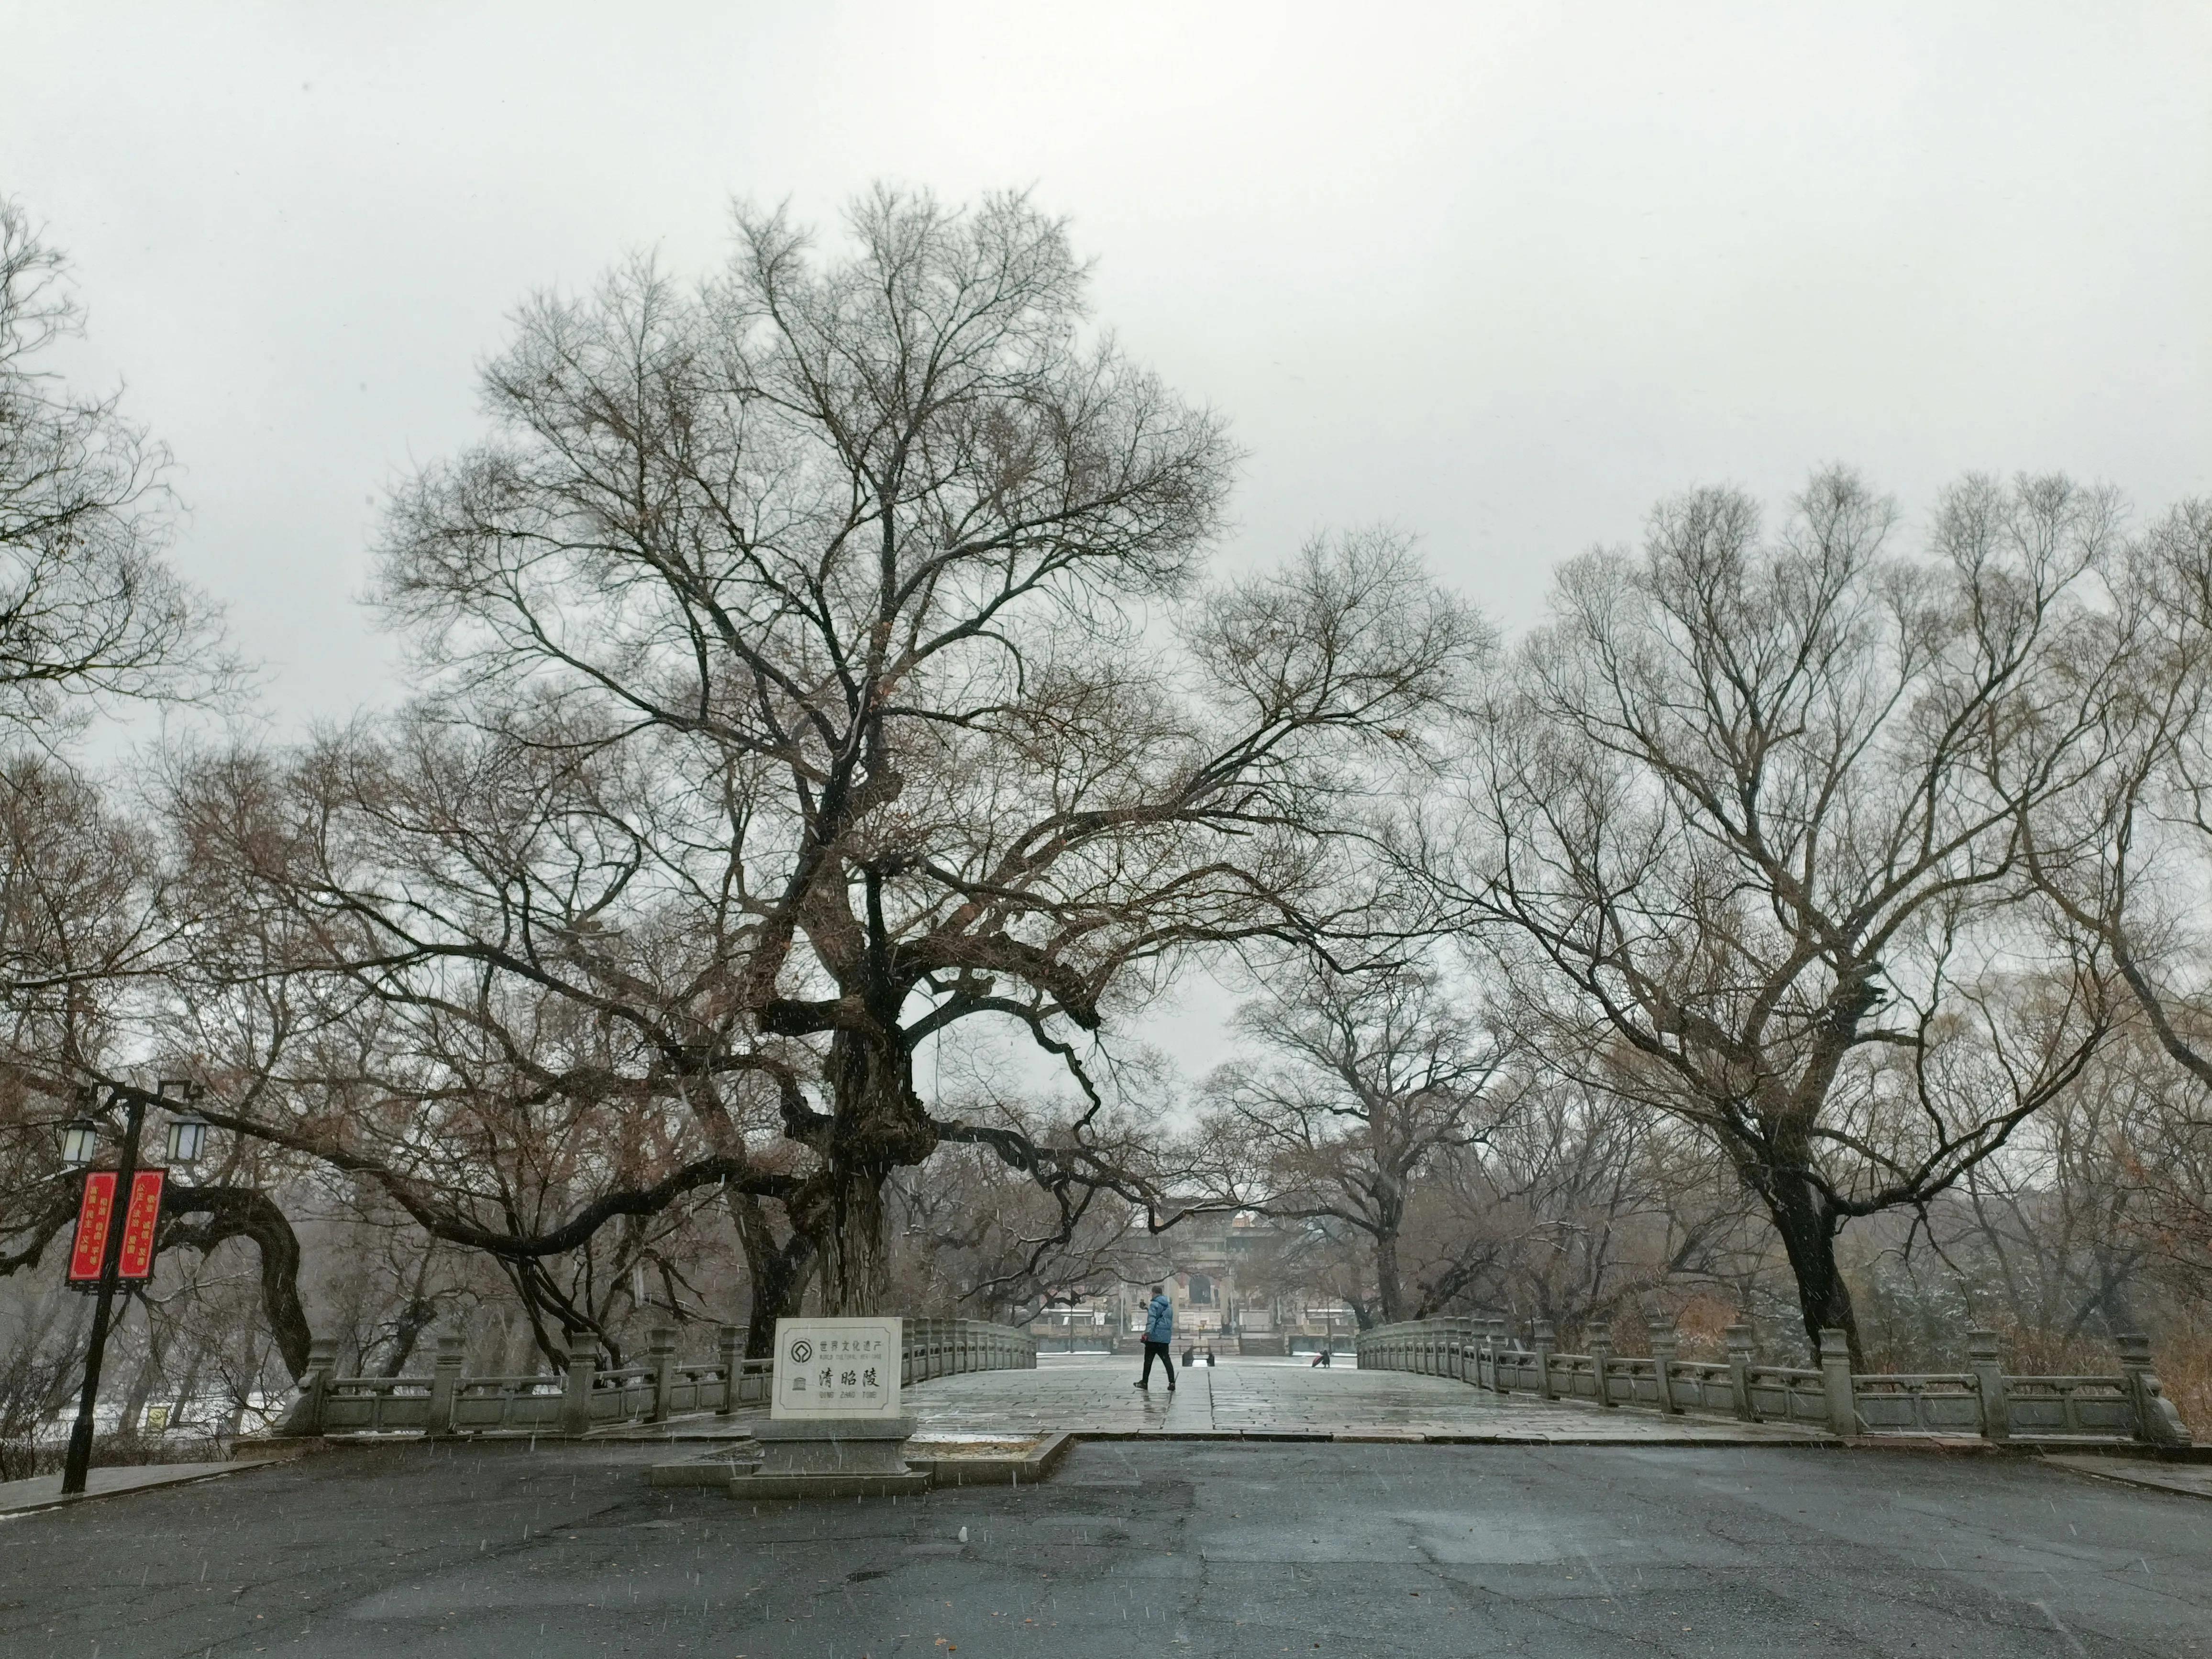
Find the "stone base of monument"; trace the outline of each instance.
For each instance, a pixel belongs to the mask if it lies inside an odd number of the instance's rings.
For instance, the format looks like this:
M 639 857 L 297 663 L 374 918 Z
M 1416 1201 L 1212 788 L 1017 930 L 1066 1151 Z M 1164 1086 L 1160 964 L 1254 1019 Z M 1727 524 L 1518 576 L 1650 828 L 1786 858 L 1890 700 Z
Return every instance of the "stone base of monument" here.
M 836 1419 L 769 1420 L 754 1430 L 761 1451 L 761 1462 L 752 1473 L 735 1474 L 728 1485 L 732 1498 L 846 1498 L 906 1495 L 925 1492 L 931 1483 L 928 1472 L 910 1468 L 901 1453 L 903 1443 L 916 1430 L 915 1418 Z

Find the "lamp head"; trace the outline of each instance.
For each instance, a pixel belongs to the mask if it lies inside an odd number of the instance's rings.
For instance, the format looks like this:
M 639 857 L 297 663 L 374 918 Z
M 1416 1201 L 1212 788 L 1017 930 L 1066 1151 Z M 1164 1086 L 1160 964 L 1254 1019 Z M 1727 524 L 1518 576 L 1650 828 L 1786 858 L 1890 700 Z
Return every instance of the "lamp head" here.
M 167 1161 L 172 1164 L 189 1165 L 198 1161 L 203 1151 L 208 1123 L 195 1113 L 187 1113 L 172 1120 L 167 1129 Z
M 98 1139 L 98 1124 L 90 1118 L 81 1115 L 70 1120 L 64 1125 L 62 1137 L 62 1158 L 65 1166 L 72 1170 L 89 1167 L 96 1151 Z

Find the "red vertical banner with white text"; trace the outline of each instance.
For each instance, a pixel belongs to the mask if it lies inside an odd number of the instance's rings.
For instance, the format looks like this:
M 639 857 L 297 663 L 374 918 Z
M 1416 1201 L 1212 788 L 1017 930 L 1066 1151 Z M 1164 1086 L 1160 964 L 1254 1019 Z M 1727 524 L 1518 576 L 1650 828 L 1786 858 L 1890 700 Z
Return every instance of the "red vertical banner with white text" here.
M 109 1230 L 112 1221 L 117 1176 L 112 1171 L 94 1171 L 87 1175 L 66 1279 L 72 1284 L 94 1283 L 100 1279 Z
M 151 1277 L 155 1236 L 166 1173 L 160 1170 L 146 1170 L 136 1173 L 125 1218 L 118 1275 L 125 1280 L 144 1280 Z

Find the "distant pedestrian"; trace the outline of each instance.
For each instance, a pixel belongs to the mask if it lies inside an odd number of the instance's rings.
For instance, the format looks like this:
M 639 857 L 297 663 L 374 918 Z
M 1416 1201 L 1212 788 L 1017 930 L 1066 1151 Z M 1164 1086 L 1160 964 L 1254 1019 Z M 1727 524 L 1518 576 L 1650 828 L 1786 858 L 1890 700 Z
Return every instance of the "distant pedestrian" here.
M 1329 1346 L 1324 1346 L 1318 1351 L 1310 1368 L 1333 1368 L 1332 1351 Z
M 1147 1310 L 1144 1343 L 1144 1364 L 1140 1379 L 1133 1385 L 1140 1389 L 1148 1389 L 1150 1374 L 1156 1358 L 1165 1369 L 1169 1393 L 1176 1390 L 1176 1371 L 1169 1349 L 1173 1336 L 1173 1305 L 1158 1285 L 1152 1286 L 1152 1298 Z

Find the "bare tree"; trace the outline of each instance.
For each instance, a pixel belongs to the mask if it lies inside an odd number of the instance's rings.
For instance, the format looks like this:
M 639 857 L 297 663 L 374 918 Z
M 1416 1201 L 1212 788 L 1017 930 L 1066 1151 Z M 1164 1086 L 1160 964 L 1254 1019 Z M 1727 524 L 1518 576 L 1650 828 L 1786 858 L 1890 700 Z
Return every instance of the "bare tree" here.
M 277 785 L 273 834 L 201 813 L 292 938 L 362 998 L 440 1015 L 514 1063 L 515 1010 L 538 997 L 566 1000 L 603 1042 L 594 1059 L 526 1065 L 537 1101 L 578 1090 L 698 1118 L 708 1146 L 667 1180 L 714 1182 L 779 1206 L 833 1310 L 874 1309 L 887 1293 L 884 1181 L 949 1140 L 982 1145 L 1062 1196 L 1100 1182 L 1144 1199 L 1075 1126 L 1050 1146 L 1008 1124 L 932 1116 L 911 1075 L 915 1045 L 966 1020 L 1011 1022 L 1092 1090 L 1083 1045 L 1188 948 L 1306 928 L 1341 851 L 1326 834 L 1360 796 L 1359 763 L 1406 757 L 1481 635 L 1470 612 L 1433 590 L 1401 544 L 1376 536 L 1316 545 L 1281 573 L 1200 593 L 1190 583 L 1217 520 L 1232 456 L 1218 427 L 1082 327 L 1083 272 L 1060 226 L 1012 197 L 963 213 L 882 191 L 853 209 L 851 254 L 820 261 L 782 217 L 742 215 L 732 267 L 696 295 L 635 264 L 585 301 L 537 301 L 485 380 L 497 437 L 413 482 L 393 508 L 384 555 L 384 602 L 421 646 L 437 696 L 401 729 L 307 756 Z M 734 1079 L 769 1088 L 782 1140 L 748 1143 L 726 1095 Z M 558 1234 L 662 1190 L 623 1182 Z M 497 1249 L 537 1250 L 544 1237 L 509 1226 Z M 342 1153 L 335 1129 L 296 1144 Z
M 1206 1085 L 1214 1141 L 1236 1149 L 1243 1176 L 1229 1194 L 1243 1206 L 1287 1218 L 1330 1217 L 1362 1235 L 1371 1250 L 1376 1313 L 1386 1322 L 1413 1316 L 1400 1243 L 1417 1179 L 1440 1154 L 1475 1146 L 1495 1130 L 1502 1109 L 1488 1087 L 1500 1061 L 1497 1046 L 1467 1008 L 1468 1000 L 1432 974 L 1403 964 L 1349 973 L 1314 961 L 1271 979 L 1267 993 L 1240 1008 L 1237 1022 L 1258 1054 L 1218 1069 Z
M 46 363 L 56 343 L 82 329 L 82 313 L 67 283 L 64 257 L 41 240 L 21 206 L 0 198 L 0 718 L 12 739 L 51 747 L 77 726 L 97 699 L 202 696 L 217 690 L 232 671 L 216 653 L 209 607 L 173 574 L 163 557 L 171 527 L 165 450 L 121 414 L 118 395 L 88 396 L 70 389 Z
M 235 679 L 235 667 L 221 649 L 211 607 L 178 578 L 164 558 L 173 526 L 167 451 L 121 412 L 119 394 L 88 395 L 70 386 L 53 363 L 55 349 L 83 326 L 62 254 L 43 242 L 18 204 L 0 198 L 0 1278 L 40 1266 L 73 1218 L 79 1185 L 59 1164 L 58 1127 L 98 1087 L 146 1058 L 147 1016 L 182 934 L 165 901 L 168 877 L 159 830 L 68 761 L 70 744 L 100 708 L 119 703 L 215 699 Z M 262 1245 L 266 1308 L 276 1320 L 296 1312 L 296 1258 L 284 1220 L 259 1194 L 178 1183 L 165 1196 L 162 1242 L 211 1249 L 221 1238 L 247 1233 Z M 287 1350 L 304 1365 L 306 1328 L 292 1319 Z M 43 1352 L 32 1373 L 58 1376 L 59 1362 Z M 151 1340 L 140 1376 L 149 1384 L 156 1356 Z
M 2168 1057 L 2202 1087 L 2212 1087 L 2212 1000 L 2202 967 L 2204 939 L 2196 922 L 2203 876 L 2212 858 L 2212 501 L 2185 501 L 2129 544 L 2112 580 L 2112 629 L 2076 671 L 2106 685 L 2096 751 L 2103 763 L 2087 787 L 2036 803 L 2024 823 L 2027 866 L 2044 892 L 2106 948 Z
M 76 1190 L 60 1164 L 59 1125 L 81 1107 L 87 1085 L 121 1068 L 138 1028 L 135 1019 L 175 937 L 161 904 L 165 876 L 158 837 L 146 823 L 114 811 L 96 786 L 51 757 L 21 751 L 0 762 L 0 1274 L 33 1264 L 75 1215 Z
M 1493 1309 L 1553 1322 L 1564 1336 L 1607 1309 L 1641 1307 L 1699 1285 L 1723 1291 L 1739 1306 L 1753 1300 L 1771 1254 L 1770 1231 L 1747 1239 L 1747 1195 L 1711 1146 L 1686 1127 L 1586 1081 L 1589 1066 L 1561 1071 L 1536 1062 L 1509 1084 L 1514 1109 L 1479 1146 L 1436 1163 L 1420 1186 L 1413 1230 L 1428 1246 L 1419 1287 L 1424 1306 Z
M 1894 509 L 1846 471 L 1815 477 L 1778 539 L 1764 538 L 1754 503 L 1732 490 L 1702 490 L 1655 511 L 1643 557 L 1594 553 L 1562 571 L 1551 623 L 1526 642 L 1486 720 L 1457 846 L 1431 841 L 1427 860 L 1521 998 L 1518 1020 L 1566 1028 L 1559 1052 L 1603 1057 L 1593 1082 L 1711 1135 L 1773 1220 L 1795 1273 L 1805 1329 L 1856 1326 L 1834 1241 L 1850 1218 L 1927 1201 L 2001 1146 L 2021 1123 L 2071 1085 L 2109 1019 L 2095 942 L 2051 930 L 2022 896 L 2021 815 L 2077 787 L 2096 766 L 2105 682 L 2079 672 L 2103 626 L 2075 597 L 2112 543 L 2113 501 L 2055 479 L 1960 484 L 1935 514 L 1929 559 L 1891 556 Z
M 81 1185 L 60 1163 L 59 1127 L 106 1085 L 127 1079 L 154 1054 L 160 1013 L 179 955 L 192 949 L 192 925 L 173 902 L 173 872 L 156 823 L 120 810 L 93 781 L 49 755 L 24 750 L 0 763 L 0 1278 L 51 1261 L 75 1216 Z M 180 1175 L 165 1190 L 158 1245 L 208 1255 L 231 1238 L 250 1239 L 258 1251 L 262 1313 L 295 1376 L 305 1370 L 309 1334 L 299 1301 L 300 1252 L 289 1224 L 245 1153 L 195 1179 Z

